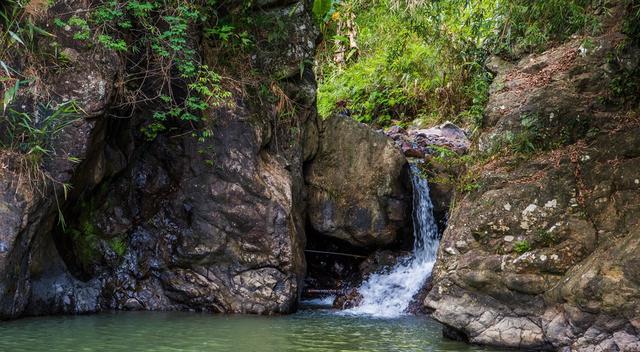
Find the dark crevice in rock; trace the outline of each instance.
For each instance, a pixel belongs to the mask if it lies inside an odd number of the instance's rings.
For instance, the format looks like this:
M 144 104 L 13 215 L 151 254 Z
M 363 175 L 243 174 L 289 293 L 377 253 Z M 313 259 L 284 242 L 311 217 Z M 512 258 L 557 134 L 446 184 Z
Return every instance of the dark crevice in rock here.
M 448 325 L 443 325 L 442 333 L 444 337 L 452 340 L 457 341 L 468 343 L 469 341 L 469 336 L 463 331 L 452 327 Z
M 307 242 L 305 256 L 306 260 L 307 272 L 305 280 L 305 292 L 310 289 L 329 290 L 338 290 L 342 291 L 346 285 L 356 281 L 359 275 L 359 266 L 373 250 L 354 246 L 345 241 L 324 236 L 318 233 L 309 226 L 307 226 L 306 234 Z M 307 295 L 306 298 L 313 298 L 313 295 Z
M 56 220 L 60 223 L 64 222 L 64 226 L 58 226 L 53 229 L 51 235 L 59 254 L 65 263 L 67 268 L 72 275 L 82 281 L 88 281 L 97 275 L 84 261 L 95 259 L 85 257 L 91 255 L 90 251 L 99 251 L 98 244 L 100 238 L 99 228 L 87 215 L 101 207 L 100 202 L 105 200 L 95 196 L 107 192 L 112 178 L 127 167 L 129 155 L 133 150 L 133 143 L 130 129 L 131 119 L 101 118 L 93 131 L 94 136 L 93 143 L 89 148 L 86 159 L 79 165 L 70 182 L 73 186 L 60 210 L 63 217 Z

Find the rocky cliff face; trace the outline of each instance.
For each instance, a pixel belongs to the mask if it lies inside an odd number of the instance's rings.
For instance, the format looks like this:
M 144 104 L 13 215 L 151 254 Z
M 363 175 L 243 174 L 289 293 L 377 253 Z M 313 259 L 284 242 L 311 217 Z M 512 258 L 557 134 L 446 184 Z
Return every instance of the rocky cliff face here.
M 88 113 L 86 118 L 75 121 L 61 132 L 54 141 L 56 152 L 48 157 L 41 169 L 34 169 L 25 157 L 9 151 L 0 151 L 0 319 L 17 317 L 22 315 L 28 304 L 33 290 L 32 272 L 39 269 L 34 266 L 34 257 L 41 239 L 50 236 L 50 231 L 55 225 L 56 211 L 63 197 L 62 186 L 70 181 L 75 173 L 88 168 L 78 168 L 73 158 L 89 158 L 94 146 L 99 146 L 104 135 L 105 122 L 101 120 L 112 98 L 117 69 L 122 63 L 115 53 L 95 51 L 85 47 L 71 49 L 74 54 L 87 59 L 76 61 L 72 68 L 62 74 L 47 73 L 40 76 L 38 81 L 32 84 L 28 90 L 21 91 L 12 107 L 28 114 L 37 119 L 44 119 L 42 92 L 55 87 L 55 97 L 59 102 L 76 101 L 79 108 Z M 61 41 L 69 41 L 72 34 L 60 30 L 57 34 Z M 57 11 L 69 11 L 77 3 L 58 6 Z M 94 172 L 87 172 L 86 182 L 95 184 L 100 180 L 90 179 Z M 45 267 L 58 258 L 56 254 L 42 263 Z M 25 58 L 21 58 L 16 64 L 26 66 Z M 8 133 L 0 127 L 0 133 Z
M 434 286 L 424 303 L 436 319 L 448 326 L 447 331 L 476 343 L 522 348 L 552 349 L 565 351 L 640 351 L 640 282 L 638 278 L 640 187 L 640 120 L 637 112 L 614 103 L 612 93 L 619 80 L 634 79 L 628 72 L 638 72 L 638 47 L 621 34 L 619 25 L 609 24 L 605 34 L 591 39 L 578 38 L 544 53 L 527 57 L 514 65 L 494 60 L 490 63 L 497 73 L 487 111 L 485 132 L 481 137 L 481 148 L 488 150 L 509 136 L 511 147 L 518 150 L 517 142 L 525 139 L 540 151 L 532 157 L 498 156 L 476 167 L 479 189 L 468 194 L 456 205 L 443 238 L 433 279 Z
M 189 127 L 178 124 L 150 141 L 140 132 L 152 114 L 142 108 L 133 111 L 129 119 L 113 118 L 121 108 L 114 103 L 124 68 L 121 56 L 100 48 L 77 44 L 68 28 L 49 26 L 72 60 L 64 70 L 52 73 L 40 82 L 45 90 L 56 85 L 54 101 L 76 101 L 81 110 L 90 114 L 64 129 L 53 142 L 54 155 L 41 166 L 48 187 L 27 181 L 17 155 L 3 151 L 0 181 L 0 320 L 27 315 L 94 312 L 106 309 L 155 310 L 192 310 L 218 312 L 270 314 L 295 311 L 305 273 L 305 228 L 310 226 L 322 236 L 334 236 L 371 249 L 400 239 L 410 214 L 409 193 L 401 181 L 406 160 L 387 138 L 347 118 L 336 118 L 321 124 L 315 112 L 315 80 L 308 63 L 312 61 L 318 34 L 311 16 L 311 1 L 259 1 L 248 10 L 265 23 L 278 23 L 280 35 L 273 38 L 262 28 L 256 33 L 257 45 L 246 70 L 229 72 L 243 75 L 248 70 L 272 81 L 269 99 L 257 99 L 241 89 L 233 90 L 232 104 L 205 112 L 212 136 L 200 141 L 191 135 Z M 23 90 L 12 108 L 34 115 L 45 97 Z M 221 64 L 207 39 L 194 37 L 193 45 L 210 68 Z M 64 2 L 50 7 L 42 23 L 48 23 L 57 16 L 84 9 L 84 2 Z M 364 189 L 357 187 L 359 179 L 366 181 Z
M 64 82 L 57 90 L 63 100 L 77 100 L 84 111 L 92 113 L 93 119 L 80 119 L 55 140 L 56 158 L 45 165 L 45 172 L 55 177 L 56 184 L 71 183 L 74 187 L 65 203 L 61 187 L 50 187 L 43 192 L 27 187 L 8 156 L 4 159 L 0 245 L 0 317 L 9 318 L 26 314 L 77 313 L 111 309 L 184 309 L 223 312 L 266 313 L 289 312 L 295 309 L 305 266 L 303 251 L 305 242 L 302 163 L 315 155 L 317 141 L 308 136 L 316 131 L 315 82 L 307 67 L 302 73 L 300 68 L 313 57 L 317 33 L 312 20 L 308 1 L 283 2 L 261 2 L 253 10 L 268 18 L 286 17 L 287 36 L 279 39 L 282 45 L 270 43 L 269 50 L 259 50 L 260 73 L 278 76 L 281 91 L 298 106 L 291 123 L 298 127 L 295 134 L 272 122 L 272 109 L 257 110 L 255 104 L 236 95 L 232 107 L 211 110 L 213 137 L 200 143 L 188 133 L 161 135 L 150 143 L 140 136 L 139 127 L 145 116 L 143 112 L 129 120 L 110 119 L 106 115 L 120 64 L 115 56 L 95 54 L 96 50 L 71 47 L 80 58 L 64 71 L 44 82 L 45 87 Z M 66 10 L 78 11 L 82 3 L 50 8 L 52 18 Z M 67 224 L 65 231 L 55 225 L 58 206 L 64 214 Z M 85 160 L 77 166 L 67 160 L 69 155 Z M 62 38 L 73 34 L 58 29 Z

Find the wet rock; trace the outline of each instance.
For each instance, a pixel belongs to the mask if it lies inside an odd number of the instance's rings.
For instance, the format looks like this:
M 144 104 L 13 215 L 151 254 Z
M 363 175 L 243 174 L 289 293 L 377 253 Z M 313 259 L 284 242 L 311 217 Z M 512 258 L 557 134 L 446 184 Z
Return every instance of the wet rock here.
M 424 151 L 404 141 L 401 145 L 401 149 L 405 156 L 409 158 L 424 158 L 426 154 L 425 153 Z
M 334 308 L 341 309 L 349 309 L 361 305 L 362 297 L 358 290 L 361 285 L 366 280 L 373 274 L 388 273 L 398 264 L 400 260 L 407 259 L 411 252 L 405 251 L 377 250 L 360 263 L 358 267 L 357 272 L 352 275 L 346 280 L 342 282 L 341 293 L 337 294 L 333 304 Z M 416 311 L 420 308 L 416 306 Z
M 337 296 L 333 303 L 333 308 L 344 310 L 352 308 L 359 306 L 362 301 L 362 295 L 358 292 L 357 288 L 353 288 L 342 295 Z
M 434 213 L 441 231 L 445 228 L 449 211 L 449 207 L 454 197 L 455 191 L 455 180 L 464 170 L 464 165 L 460 163 L 450 162 L 458 156 L 467 153 L 471 143 L 464 131 L 452 123 L 448 122 L 438 126 L 426 129 L 412 129 L 406 130 L 398 126 L 393 126 L 385 132 L 396 144 L 407 158 L 423 159 L 426 163 L 423 170 L 429 179 L 431 199 L 434 205 Z M 440 147 L 450 151 L 450 153 L 445 153 L 435 147 Z
M 454 124 L 450 122 L 447 122 L 439 126 L 427 129 L 409 130 L 408 135 L 421 149 L 425 149 L 432 145 L 446 147 L 460 154 L 466 153 L 470 146 L 470 141 L 464 131 Z
M 399 259 L 406 256 L 411 253 L 406 252 L 402 252 L 386 250 L 379 250 L 370 255 L 367 259 L 360 264 L 359 268 L 359 272 L 362 278 L 365 279 L 370 275 L 374 273 L 385 272 L 390 270 L 397 264 Z
M 128 310 L 141 310 L 145 307 L 141 304 L 141 302 L 134 298 L 131 298 L 127 300 L 124 305 L 124 308 Z
M 406 190 L 407 161 L 391 140 L 383 134 L 372 131 L 369 127 L 344 116 L 333 116 L 323 122 L 317 155 L 308 164 L 305 171 L 305 179 L 308 195 L 308 219 L 314 230 L 323 235 L 342 239 L 355 246 L 368 247 L 377 247 L 390 244 L 399 239 L 408 227 L 410 211 L 410 192 Z

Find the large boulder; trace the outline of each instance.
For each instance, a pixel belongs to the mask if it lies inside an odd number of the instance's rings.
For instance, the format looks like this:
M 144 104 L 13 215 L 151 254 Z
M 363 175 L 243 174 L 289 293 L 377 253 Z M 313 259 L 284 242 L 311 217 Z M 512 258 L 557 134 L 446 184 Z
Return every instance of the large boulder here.
M 613 51 L 624 65 L 638 65 L 638 47 L 629 44 L 623 51 L 617 46 L 626 39 L 615 25 L 601 36 L 589 39 L 595 45 L 583 50 L 584 38 L 578 38 L 544 53 L 528 57 L 514 65 L 494 65 L 498 71 L 487 110 L 486 129 L 481 138 L 482 148 L 489 151 L 507 135 L 524 137 L 539 150 L 530 158 L 515 155 L 492 158 L 490 163 L 476 166 L 470 173 L 477 175 L 478 189 L 469 193 L 457 203 L 443 237 L 433 275 L 433 288 L 423 304 L 433 312 L 433 317 L 446 325 L 448 333 L 465 338 L 474 343 L 520 348 L 551 349 L 566 351 L 640 351 L 640 288 L 638 260 L 640 237 L 640 122 L 637 112 L 629 111 L 623 106 L 605 102 L 611 97 L 609 88 L 620 72 L 610 58 Z M 509 145 L 509 150 L 518 151 L 517 146 Z M 512 137 L 507 143 L 518 143 Z
M 640 209 L 640 124 L 625 131 L 603 136 L 583 148 L 572 146 L 555 152 L 553 160 L 548 156 L 541 156 L 515 169 L 502 165 L 482 168 L 481 190 L 465 197 L 455 209 L 443 238 L 434 275 L 435 285 L 425 303 L 436 319 L 464 333 L 471 342 L 522 348 L 570 347 L 580 350 L 601 344 L 614 345 L 616 334 L 630 334 L 637 337 L 640 300 L 636 265 L 640 235 L 638 231 Z M 635 339 L 616 345 L 620 348 L 639 342 Z
M 295 309 L 305 269 L 304 253 L 305 235 L 303 162 L 313 157 L 317 149 L 317 123 L 315 111 L 315 79 L 306 63 L 313 54 L 317 33 L 311 14 L 311 1 L 264 2 L 252 16 L 284 25 L 283 34 L 262 48 L 256 73 L 287 80 L 274 80 L 271 86 L 275 98 L 262 105 L 239 93 L 233 95 L 233 105 L 209 110 L 206 120 L 214 136 L 200 142 L 190 134 L 192 126 L 176 123 L 172 131 L 149 142 L 139 130 L 152 116 L 138 110 L 131 120 L 106 118 L 116 89 L 117 73 L 125 69 L 117 56 L 72 40 L 73 32 L 54 27 L 71 60 L 64 71 L 47 76 L 37 82 L 46 87 L 55 87 L 61 101 L 73 100 L 91 117 L 77 121 L 56 137 L 52 153 L 42 168 L 51 184 L 46 190 L 24 184 L 28 177 L 10 155 L 2 153 L 0 173 L 0 306 L 0 320 L 28 314 L 83 313 L 107 309 L 190 310 L 237 313 L 287 313 Z M 80 2 L 57 2 L 42 21 L 81 9 Z M 278 99 L 295 104 L 295 113 L 287 115 L 287 121 L 278 121 Z M 213 68 L 218 57 L 209 51 L 212 46 L 204 42 L 203 61 Z M 25 110 L 26 102 L 40 97 L 19 97 L 18 110 Z M 65 227 L 55 224 L 64 213 Z M 72 184 L 63 192 L 63 184 Z
M 308 190 L 308 220 L 312 229 L 321 235 L 334 237 L 348 242 L 353 245 L 363 247 L 378 247 L 388 245 L 399 239 L 409 224 L 411 197 L 406 188 L 407 182 L 407 162 L 402 153 L 387 136 L 380 132 L 376 132 L 346 116 L 336 115 L 323 121 L 320 133 L 319 146 L 316 156 L 306 167 L 305 180 Z
M 186 136 L 179 138 L 158 137 L 153 143 L 136 149 L 128 167 L 81 201 L 85 206 L 81 209 L 70 208 L 69 212 L 76 220 L 68 224 L 69 230 L 58 235 L 59 247 L 70 269 L 89 280 L 100 279 L 101 309 L 194 310 L 236 313 L 286 313 L 295 309 L 301 281 L 305 271 L 301 184 L 302 147 L 299 141 L 294 147 L 298 159 L 287 159 L 265 147 L 263 128 L 253 124 L 248 110 L 238 109 L 217 113 L 213 137 L 203 143 Z M 93 238 L 94 243 L 77 241 L 77 237 Z M 96 249 L 88 253 L 83 249 L 88 245 Z M 46 297 L 51 301 L 57 301 L 56 297 Z

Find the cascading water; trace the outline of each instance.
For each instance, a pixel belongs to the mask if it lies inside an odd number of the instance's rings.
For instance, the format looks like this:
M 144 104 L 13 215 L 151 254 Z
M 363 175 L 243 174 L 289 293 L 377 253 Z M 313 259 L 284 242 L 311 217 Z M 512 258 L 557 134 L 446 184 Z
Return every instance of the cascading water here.
M 359 288 L 359 293 L 363 296 L 360 306 L 344 311 L 348 314 L 361 314 L 379 317 L 395 317 L 405 314 L 412 299 L 423 286 L 426 280 L 431 274 L 435 261 L 439 243 L 437 226 L 433 214 L 433 207 L 429 192 L 429 186 L 427 180 L 421 177 L 417 165 L 411 164 L 411 175 L 413 187 L 413 223 L 415 240 L 413 252 L 411 256 L 401 259 L 398 264 L 387 273 L 372 274 L 365 283 Z

